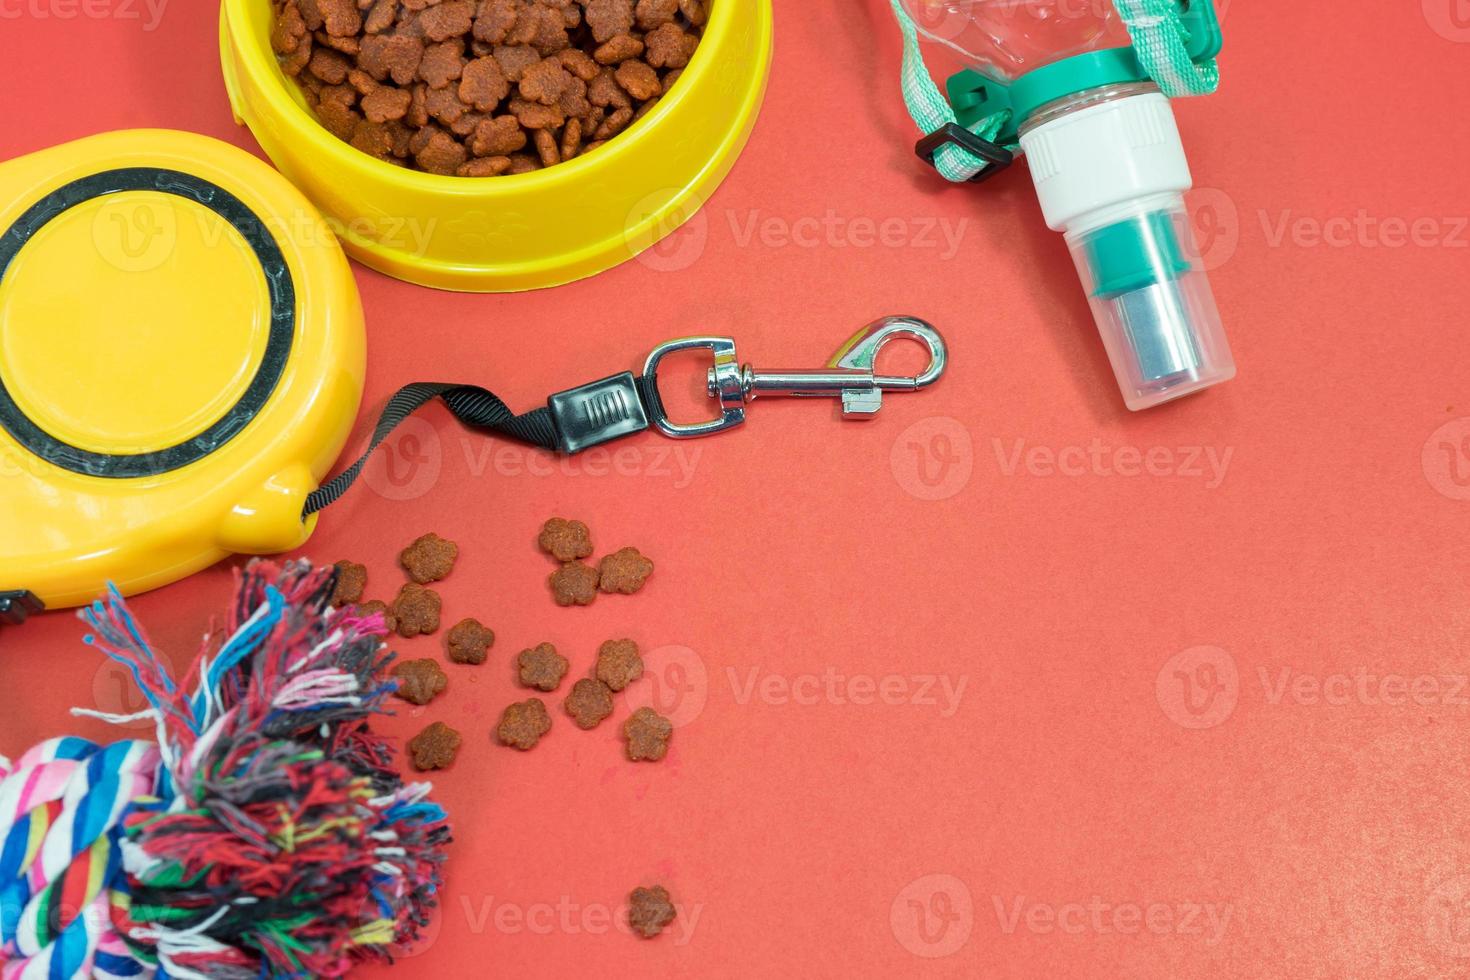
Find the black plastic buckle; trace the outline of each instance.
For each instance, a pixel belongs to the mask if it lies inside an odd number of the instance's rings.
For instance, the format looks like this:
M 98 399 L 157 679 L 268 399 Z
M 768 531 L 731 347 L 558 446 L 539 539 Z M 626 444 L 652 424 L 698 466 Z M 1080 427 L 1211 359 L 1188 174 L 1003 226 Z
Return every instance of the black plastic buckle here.
M 45 607 L 34 594 L 28 591 L 8 591 L 0 593 L 0 624 L 17 625 L 22 623 L 31 615 L 41 612 Z
M 624 373 L 551 395 L 548 405 L 559 439 L 559 447 L 563 453 L 573 454 L 601 444 L 646 430 L 651 424 L 641 398 L 637 380 L 631 372 Z
M 953 144 L 986 161 L 990 164 L 968 181 L 974 183 L 984 182 L 1009 167 L 1014 161 L 1014 155 L 1008 148 L 984 139 L 956 123 L 949 123 L 920 140 L 916 145 L 916 154 L 930 166 L 935 166 L 935 155 L 944 145 Z

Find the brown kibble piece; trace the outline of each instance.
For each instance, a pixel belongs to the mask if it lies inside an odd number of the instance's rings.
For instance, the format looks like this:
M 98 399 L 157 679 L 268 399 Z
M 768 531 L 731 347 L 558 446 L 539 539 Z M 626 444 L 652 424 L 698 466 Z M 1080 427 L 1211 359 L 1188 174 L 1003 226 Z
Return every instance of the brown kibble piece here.
M 347 80 L 353 90 L 361 96 L 369 95 L 380 88 L 380 84 L 368 73 L 359 69 L 353 69 L 347 73 Z
M 508 80 L 519 83 L 526 70 L 540 62 L 540 55 L 528 45 L 504 45 L 495 47 L 493 56 L 501 66 L 503 72 Z
M 463 69 L 459 91 L 461 101 L 474 105 L 480 112 L 490 112 L 509 94 L 510 84 L 504 75 L 498 62 L 492 57 L 481 57 L 469 62 Z
M 621 107 L 609 114 L 597 130 L 595 134 L 596 139 L 600 141 L 606 141 L 621 132 L 633 120 L 634 112 L 630 107 Z
M 442 601 L 438 593 L 415 583 L 406 583 L 393 603 L 392 611 L 396 621 L 396 629 L 399 636 L 408 639 L 423 634 L 429 634 L 439 630 Z
M 592 105 L 602 107 L 625 107 L 631 105 L 628 96 L 618 84 L 612 69 L 608 68 L 600 72 L 598 76 L 588 83 L 588 98 Z
M 563 162 L 576 156 L 580 150 L 583 132 L 582 124 L 580 118 L 570 118 L 564 128 L 559 149 Z
M 569 47 L 571 41 L 567 33 L 567 21 L 562 12 L 543 1 L 538 6 L 532 9 L 534 32 L 527 40 L 544 56 L 549 56 Z
M 598 75 L 600 70 L 599 66 L 593 57 L 579 48 L 569 48 L 558 53 L 557 58 L 567 70 L 584 82 L 589 82 Z
M 600 681 L 592 678 L 585 678 L 577 681 L 564 701 L 564 709 L 574 720 L 578 727 L 587 730 L 594 728 L 613 713 L 614 707 L 612 691 Z
M 609 593 L 633 594 L 640 590 L 654 570 L 653 562 L 641 554 L 636 548 L 627 547 L 603 558 L 599 565 L 599 585 L 602 591 Z
M 563 111 L 557 106 L 548 106 L 520 99 L 511 99 L 508 104 L 512 113 L 522 126 L 528 130 L 547 129 L 554 129 L 562 125 L 565 117 Z
M 391 153 L 394 141 L 391 133 L 383 123 L 364 120 L 357 124 L 354 134 L 350 142 L 353 147 L 367 154 L 385 160 Z
M 320 13 L 326 31 L 330 36 L 341 37 L 357 34 L 361 28 L 361 18 L 354 0 L 314 0 L 317 9 Z
M 644 50 L 644 43 L 631 35 L 623 34 L 615 37 L 598 47 L 594 52 L 593 57 L 596 62 L 605 65 L 614 65 L 640 56 Z
M 550 576 L 549 581 L 555 602 L 560 606 L 590 605 L 596 596 L 599 579 L 599 570 L 580 561 L 573 561 L 565 564 Z
M 471 160 L 459 168 L 457 175 L 463 177 L 489 177 L 498 176 L 505 173 L 510 169 L 511 161 L 508 156 L 494 156 L 490 157 L 480 157 Z
M 534 747 L 551 728 L 551 719 L 542 700 L 538 698 L 532 698 L 525 701 L 511 704 L 504 711 L 496 732 L 497 739 L 503 744 L 525 751 Z
M 334 99 L 322 98 L 318 105 L 318 117 L 332 134 L 345 141 L 350 141 L 356 132 L 357 124 L 361 121 L 361 117 L 350 105 Z
M 629 639 L 605 641 L 599 649 L 595 670 L 595 677 L 615 692 L 624 690 L 628 685 L 642 676 L 644 669 L 637 644 Z
M 363 96 L 361 106 L 363 113 L 370 122 L 381 123 L 402 119 L 407 113 L 411 99 L 410 91 L 386 86 L 382 86 Z
M 296 53 L 303 40 L 309 37 L 309 32 L 298 5 L 292 0 L 284 5 L 274 24 L 271 37 L 273 50 L 278 54 L 287 55 Z
M 495 643 L 495 632 L 473 618 L 465 618 L 449 630 L 446 637 L 446 647 L 449 660 L 457 664 L 481 665 L 486 661 L 488 649 Z
M 440 42 L 470 33 L 473 25 L 475 5 L 471 0 L 443 0 L 425 9 L 419 16 L 418 25 L 428 39 L 434 42 Z
M 483 120 L 478 123 L 471 142 L 471 150 L 479 157 L 506 157 L 526 146 L 527 138 L 516 117 L 507 115 Z M 509 168 L 508 158 L 505 169 Z
M 358 66 L 381 82 L 391 77 L 396 84 L 403 86 L 411 84 L 416 77 L 425 53 L 425 48 L 421 39 L 409 35 L 371 35 L 363 39 L 357 59 Z
M 676 910 L 671 901 L 669 892 L 662 886 L 655 886 L 651 888 L 636 888 L 630 894 L 628 915 L 630 928 L 643 938 L 648 939 L 655 937 L 676 918 Z
M 522 98 L 546 105 L 553 105 L 558 103 L 562 94 L 573 78 L 558 60 L 548 58 L 527 69 L 523 74 L 519 86 L 519 92 Z
M 331 601 L 333 606 L 359 603 L 363 596 L 367 580 L 367 571 L 364 565 L 346 560 L 335 562 L 336 580 Z
M 448 685 L 448 678 L 437 661 L 429 658 L 423 658 L 397 663 L 392 670 L 392 676 L 398 680 L 397 696 L 416 705 L 426 705 L 446 689 Z
M 634 99 L 640 101 L 648 99 L 661 93 L 662 86 L 657 74 L 649 65 L 641 61 L 626 61 L 619 65 L 615 72 L 616 82 Z
M 554 166 L 561 162 L 561 158 L 558 143 L 554 134 L 548 130 L 537 130 L 534 134 L 534 142 L 543 167 Z
M 474 40 L 493 45 L 503 43 L 511 29 L 517 22 L 519 7 L 517 0 L 482 0 L 478 9 L 473 29 Z
M 670 23 L 650 32 L 645 37 L 647 63 L 655 68 L 681 68 L 687 65 L 698 45 L 698 37 L 685 33 L 678 25 Z
M 533 172 L 540 169 L 539 162 L 532 156 L 522 153 L 510 154 L 511 165 L 510 174 L 519 174 Z
M 638 0 L 635 13 L 637 27 L 642 30 L 650 31 L 673 21 L 679 10 L 678 0 Z
M 396 20 L 399 0 L 376 0 L 364 22 L 364 32 L 369 35 L 377 35 L 391 28 Z
M 627 756 L 632 761 L 660 761 L 665 757 L 673 728 L 670 721 L 647 707 L 638 709 L 624 724 L 623 728 L 627 741 Z
M 633 0 L 588 0 L 584 5 L 586 22 L 592 31 L 596 41 L 602 43 L 619 34 L 625 34 L 632 30 L 634 23 Z
M 425 105 L 430 116 L 441 123 L 453 127 L 460 123 L 470 107 L 460 101 L 456 87 L 446 87 L 441 89 L 428 89 L 425 98 Z
M 378 599 L 358 603 L 355 608 L 356 615 L 361 618 L 367 618 L 375 614 L 379 615 L 383 618 L 384 628 L 387 633 L 392 633 L 396 631 L 397 622 L 392 610 L 388 604 Z
M 321 81 L 331 85 L 339 85 L 346 79 L 351 63 L 346 56 L 336 51 L 325 48 L 320 48 L 314 51 L 308 64 L 308 70 Z
M 355 56 L 360 49 L 360 38 L 356 36 L 335 37 L 323 31 L 314 35 L 315 40 L 320 44 L 344 54 Z
M 689 22 L 697 28 L 702 28 L 708 20 L 707 8 L 704 0 L 679 0 L 679 8 Z
M 441 722 L 433 722 L 408 742 L 408 749 L 413 761 L 414 768 L 420 771 L 436 770 L 446 768 L 453 763 L 462 742 L 462 736 L 458 731 Z
M 535 647 L 521 651 L 517 660 L 519 682 L 525 686 L 547 692 L 553 691 L 557 688 L 569 669 L 569 660 L 557 652 L 555 646 L 550 643 L 541 643 Z
M 400 553 L 399 562 L 412 581 L 421 585 L 441 580 L 451 572 L 457 559 L 459 551 L 458 545 L 431 532 L 420 537 Z
M 463 44 L 458 38 L 430 46 L 425 51 L 418 68 L 418 77 L 427 83 L 431 89 L 445 89 L 452 82 L 461 78 L 466 65 Z

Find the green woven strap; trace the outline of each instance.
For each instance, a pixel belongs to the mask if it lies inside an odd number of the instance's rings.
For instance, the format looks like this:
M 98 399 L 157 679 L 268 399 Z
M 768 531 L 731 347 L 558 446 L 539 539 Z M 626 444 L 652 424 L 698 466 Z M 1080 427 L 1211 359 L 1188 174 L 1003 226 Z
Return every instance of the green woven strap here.
M 1167 97 L 1176 98 L 1211 94 L 1219 87 L 1219 72 L 1214 58 L 1200 65 L 1192 61 L 1186 47 L 1188 34 L 1181 21 L 1182 6 L 1177 0 L 1113 0 L 1128 30 L 1141 65 Z
M 901 79 L 904 100 L 911 116 L 925 136 L 958 119 L 953 108 L 937 87 L 924 62 L 915 23 L 902 5 L 902 0 L 890 1 L 904 39 L 904 48 Z M 988 162 L 975 156 L 953 144 L 947 144 L 938 150 L 934 158 L 934 165 L 941 175 L 952 182 L 966 182 L 988 166 Z M 1003 112 L 983 118 L 969 128 L 983 139 L 994 140 L 1010 114 Z
M 1219 87 L 1219 73 L 1214 59 L 1199 65 L 1192 61 L 1186 47 L 1188 35 L 1181 20 L 1180 0 L 1113 0 L 1132 40 L 1141 65 L 1166 96 L 1173 98 L 1210 94 Z M 904 39 L 902 90 L 908 112 L 925 135 L 958 120 L 951 106 L 934 82 L 924 62 L 917 27 L 900 0 L 890 2 Z M 967 182 L 990 164 L 951 143 L 938 150 L 934 162 L 939 173 L 952 182 Z M 1001 112 L 983 118 L 968 128 L 985 140 L 994 140 L 1007 120 L 1008 113 Z

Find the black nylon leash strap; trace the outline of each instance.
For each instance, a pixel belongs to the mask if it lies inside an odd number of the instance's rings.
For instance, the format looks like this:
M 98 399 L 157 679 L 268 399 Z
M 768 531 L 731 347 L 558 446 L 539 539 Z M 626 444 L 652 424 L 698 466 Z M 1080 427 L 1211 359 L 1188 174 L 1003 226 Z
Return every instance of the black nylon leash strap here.
M 649 428 L 649 408 L 659 406 L 656 384 L 649 378 L 637 378 L 627 372 L 552 395 L 546 406 L 521 414 L 514 413 L 495 393 L 475 385 L 420 382 L 404 386 L 390 398 L 379 418 L 367 450 L 347 469 L 307 496 L 302 519 L 334 503 L 356 482 L 369 458 L 404 420 L 434 399 L 440 398 L 459 422 L 470 427 L 498 434 L 541 448 L 570 454 Z

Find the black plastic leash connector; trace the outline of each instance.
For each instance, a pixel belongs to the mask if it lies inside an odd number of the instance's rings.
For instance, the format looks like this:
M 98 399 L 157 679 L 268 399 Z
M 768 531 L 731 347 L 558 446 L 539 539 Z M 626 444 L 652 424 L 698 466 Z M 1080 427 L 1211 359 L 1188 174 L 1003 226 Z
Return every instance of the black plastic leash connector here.
M 9 625 L 19 625 L 32 615 L 42 612 L 45 605 L 30 591 L 0 591 L 0 624 Z

